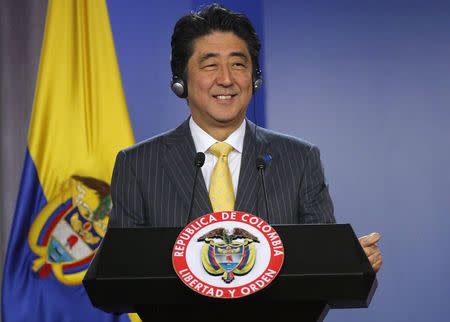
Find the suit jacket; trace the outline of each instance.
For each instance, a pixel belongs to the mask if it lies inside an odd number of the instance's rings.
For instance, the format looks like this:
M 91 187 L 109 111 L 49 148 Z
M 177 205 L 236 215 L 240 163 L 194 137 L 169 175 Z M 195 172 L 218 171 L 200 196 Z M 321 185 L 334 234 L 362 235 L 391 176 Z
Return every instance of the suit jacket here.
M 261 217 L 273 224 L 328 223 L 334 223 L 333 206 L 324 177 L 319 151 L 316 147 L 297 138 L 277 133 L 258 127 L 247 120 L 239 180 L 234 210 L 244 211 Z M 136 227 L 140 226 L 161 227 L 181 227 L 187 224 L 188 214 L 195 174 L 194 160 L 196 151 L 187 120 L 176 129 L 147 140 L 120 152 L 117 156 L 113 174 L 111 189 L 113 205 L 109 227 Z M 198 175 L 191 220 L 204 214 L 213 212 L 201 170 Z M 260 176 L 256 167 L 256 159 L 257 155 L 270 155 L 273 159 L 266 165 L 265 176 L 270 218 L 266 215 L 263 191 Z

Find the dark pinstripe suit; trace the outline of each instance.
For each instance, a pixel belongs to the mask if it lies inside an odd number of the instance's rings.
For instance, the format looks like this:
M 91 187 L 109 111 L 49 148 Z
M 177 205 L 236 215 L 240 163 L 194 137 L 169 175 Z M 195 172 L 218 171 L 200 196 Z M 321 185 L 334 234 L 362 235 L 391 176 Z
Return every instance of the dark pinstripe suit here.
M 163 227 L 184 226 L 187 219 L 195 172 L 193 161 L 196 153 L 188 122 L 187 120 L 176 129 L 145 141 L 119 153 L 117 157 L 112 180 L 112 193 L 113 207 L 109 223 L 110 227 L 131 227 L 140 226 Z M 315 147 L 296 138 L 258 128 L 255 137 L 254 124 L 247 121 L 235 209 L 258 215 L 267 220 L 264 203 L 264 197 L 259 175 L 256 168 L 256 155 L 261 154 L 270 154 L 272 158 L 265 171 L 266 185 L 272 224 L 329 223 L 334 223 L 333 206 L 324 178 L 323 169 L 320 161 L 319 150 Z M 207 191 L 201 171 L 199 171 L 191 220 L 212 210 Z

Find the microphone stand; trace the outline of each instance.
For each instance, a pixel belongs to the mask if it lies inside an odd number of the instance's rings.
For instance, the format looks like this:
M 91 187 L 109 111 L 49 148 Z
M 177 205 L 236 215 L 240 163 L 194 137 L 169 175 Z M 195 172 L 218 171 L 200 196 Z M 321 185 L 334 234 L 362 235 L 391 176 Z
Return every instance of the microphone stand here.
M 263 156 L 258 156 L 256 160 L 256 164 L 258 171 L 260 174 L 263 190 L 265 203 L 265 207 L 267 218 L 268 224 L 271 224 L 271 216 L 269 212 L 268 201 L 267 193 L 265 183 L 264 171 L 266 167 L 266 162 Z
M 187 225 L 190 221 L 193 205 L 194 198 L 195 194 L 195 191 L 197 180 L 199 169 L 204 165 L 205 159 L 205 154 L 201 152 L 198 152 L 195 157 L 194 162 L 194 164 L 196 168 L 195 174 L 193 187 L 192 191 L 190 204 L 188 216 L 186 224 Z

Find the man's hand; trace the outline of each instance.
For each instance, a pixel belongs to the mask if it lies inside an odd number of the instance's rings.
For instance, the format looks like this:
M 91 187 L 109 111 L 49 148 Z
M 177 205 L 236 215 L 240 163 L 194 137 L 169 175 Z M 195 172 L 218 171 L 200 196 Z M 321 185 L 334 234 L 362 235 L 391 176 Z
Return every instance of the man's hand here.
M 380 240 L 381 236 L 379 233 L 375 232 L 368 235 L 360 237 L 359 241 L 369 260 L 369 261 L 373 268 L 375 272 L 378 272 L 382 264 L 382 255 L 377 243 Z

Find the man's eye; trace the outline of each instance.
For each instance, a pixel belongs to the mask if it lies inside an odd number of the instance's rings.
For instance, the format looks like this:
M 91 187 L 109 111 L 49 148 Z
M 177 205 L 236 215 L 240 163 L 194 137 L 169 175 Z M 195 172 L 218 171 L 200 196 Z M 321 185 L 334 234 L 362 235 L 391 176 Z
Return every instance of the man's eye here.
M 234 62 L 233 67 L 240 69 L 245 69 L 246 67 L 246 65 L 242 63 L 235 63 Z
M 216 68 L 218 66 L 215 64 L 209 64 L 204 66 L 203 65 L 203 69 L 211 70 Z

